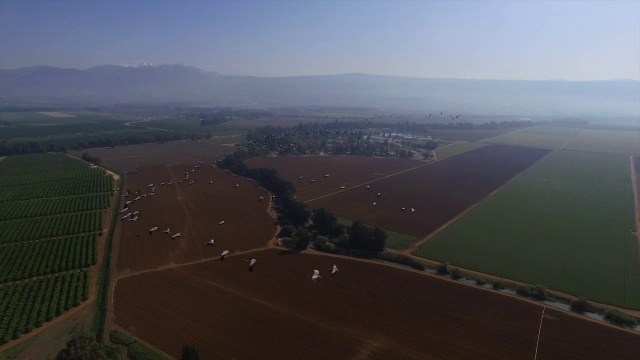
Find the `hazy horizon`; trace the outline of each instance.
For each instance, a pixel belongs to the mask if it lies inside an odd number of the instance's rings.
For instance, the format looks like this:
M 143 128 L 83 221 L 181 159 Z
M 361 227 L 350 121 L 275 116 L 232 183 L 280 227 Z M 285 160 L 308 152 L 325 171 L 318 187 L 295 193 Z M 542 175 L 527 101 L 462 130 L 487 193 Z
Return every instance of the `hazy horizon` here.
M 63 1 L 47 2 L 3 2 L 0 7 L 0 69 L 11 69 L 38 66 L 85 69 L 101 65 L 124 65 L 142 62 L 161 64 L 183 64 L 227 75 L 245 75 L 268 77 L 346 74 L 351 73 L 427 78 L 513 80 L 564 80 L 568 81 L 633 80 L 640 81 L 640 1 L 374 1 L 335 1 L 325 2 L 269 1 L 212 2 L 196 1 L 116 1 L 107 3 Z

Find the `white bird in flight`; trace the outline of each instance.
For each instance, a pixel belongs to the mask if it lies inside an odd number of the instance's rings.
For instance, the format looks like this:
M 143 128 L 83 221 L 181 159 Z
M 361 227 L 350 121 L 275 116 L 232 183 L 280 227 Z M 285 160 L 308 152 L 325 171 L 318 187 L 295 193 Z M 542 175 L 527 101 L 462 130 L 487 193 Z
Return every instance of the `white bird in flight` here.
M 336 265 L 333 265 L 332 269 L 331 270 L 331 276 L 335 276 L 334 275 L 337 271 L 338 273 L 338 269 Z
M 319 270 L 314 270 L 312 275 L 311 278 L 315 283 L 318 278 L 322 278 L 321 277 L 319 273 Z
M 253 268 L 257 262 L 258 261 L 254 258 L 252 258 L 249 262 L 249 271 L 253 271 Z
M 228 250 L 224 250 L 220 255 L 220 260 L 223 261 L 224 261 L 224 257 L 230 253 L 230 251 Z

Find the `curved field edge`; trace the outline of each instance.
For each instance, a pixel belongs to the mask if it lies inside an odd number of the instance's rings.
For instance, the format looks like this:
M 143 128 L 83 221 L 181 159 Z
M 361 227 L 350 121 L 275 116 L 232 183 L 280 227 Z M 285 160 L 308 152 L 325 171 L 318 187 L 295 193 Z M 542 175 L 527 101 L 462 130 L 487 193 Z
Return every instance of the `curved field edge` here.
M 261 357 L 326 359 L 366 357 L 376 359 L 403 358 L 475 359 L 480 358 L 533 358 L 538 351 L 540 359 L 554 359 L 561 353 L 566 358 L 605 358 L 633 359 L 637 352 L 637 334 L 597 323 L 555 310 L 544 312 L 542 305 L 420 273 L 364 261 L 307 253 L 284 255 L 276 250 L 263 250 L 240 256 L 230 256 L 223 263 L 216 260 L 128 277 L 119 281 L 115 291 L 116 323 L 122 328 L 136 327 L 137 336 L 173 356 L 179 357 L 180 348 L 185 343 L 194 344 L 205 358 L 257 358 Z M 253 272 L 248 272 L 244 260 L 248 256 L 257 258 L 259 262 Z M 313 283 L 307 275 L 316 267 L 326 276 Z M 335 263 L 341 271 L 334 277 L 328 276 L 325 269 Z M 153 289 L 159 284 L 165 289 L 161 294 Z
M 452 224 L 433 236 L 415 251 L 415 255 L 469 269 L 533 284 L 542 284 L 552 289 L 583 297 L 603 303 L 640 310 L 640 287 L 634 285 L 640 283 L 640 270 L 637 257 L 637 240 L 628 230 L 635 228 L 633 192 L 630 176 L 629 160 L 628 156 L 558 150 L 536 163 L 516 179 Z

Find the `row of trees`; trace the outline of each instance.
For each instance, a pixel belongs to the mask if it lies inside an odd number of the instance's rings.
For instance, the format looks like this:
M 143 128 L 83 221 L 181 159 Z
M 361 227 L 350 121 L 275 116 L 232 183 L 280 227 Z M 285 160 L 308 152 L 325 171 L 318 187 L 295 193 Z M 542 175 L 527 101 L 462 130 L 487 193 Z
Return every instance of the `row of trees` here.
M 18 201 L 41 198 L 47 198 L 76 196 L 85 194 L 102 193 L 109 193 L 112 189 L 112 177 L 105 175 L 72 179 L 61 181 L 42 183 L 38 183 L 0 187 L 0 201 Z
M 112 135 L 103 135 L 97 138 L 89 137 L 63 140 L 19 141 L 10 141 L 6 139 L 0 141 L 0 156 L 18 155 L 27 154 L 50 152 L 66 153 L 70 150 L 80 150 L 93 148 L 122 146 L 157 142 L 160 143 L 185 139 L 186 135 L 175 132 L 167 132 L 158 133 L 140 134 L 124 136 L 124 132 Z
M 6 221 L 0 222 L 0 244 L 7 243 L 15 243 L 25 241 L 51 238 L 69 235 L 88 233 L 96 233 L 102 231 L 102 219 L 101 212 L 94 211 L 73 214 L 35 218 Z
M 316 210 L 312 213 L 305 204 L 295 199 L 295 187 L 293 183 L 279 176 L 275 169 L 265 168 L 249 168 L 241 158 L 247 155 L 235 153 L 224 157 L 218 166 L 239 175 L 253 179 L 273 195 L 279 223 L 284 226 L 280 236 L 291 239 L 291 246 L 300 250 L 304 249 L 319 236 L 328 236 L 334 239 L 334 245 L 344 248 L 378 252 L 385 249 L 386 233 L 380 229 L 367 226 L 360 221 L 356 221 L 348 228 L 338 224 L 336 216 L 324 209 Z
M 105 170 L 98 168 L 90 168 L 85 166 L 85 167 L 77 169 L 70 169 L 58 171 L 45 171 L 22 175 L 4 175 L 0 174 L 0 186 L 5 186 L 22 185 L 58 181 L 92 177 L 100 177 L 105 175 Z M 5 161 L 10 159 L 6 159 L 2 161 Z
M 80 271 L 49 277 L 41 278 L 0 287 L 0 314 L 4 314 L 0 318 L 0 345 L 17 338 L 22 334 L 29 332 L 71 308 L 76 306 L 88 298 L 89 284 L 89 271 Z
M 97 257 L 95 234 L 86 234 L 78 236 L 66 237 L 26 243 L 20 243 L 4 246 L 0 254 L 0 283 L 16 281 L 59 272 L 85 268 L 95 264 Z
M 10 202 L 0 203 L 0 221 L 24 218 L 46 216 L 106 209 L 110 204 L 110 197 L 109 193 L 99 193 L 94 194 L 48 199 L 38 199 L 15 202 Z

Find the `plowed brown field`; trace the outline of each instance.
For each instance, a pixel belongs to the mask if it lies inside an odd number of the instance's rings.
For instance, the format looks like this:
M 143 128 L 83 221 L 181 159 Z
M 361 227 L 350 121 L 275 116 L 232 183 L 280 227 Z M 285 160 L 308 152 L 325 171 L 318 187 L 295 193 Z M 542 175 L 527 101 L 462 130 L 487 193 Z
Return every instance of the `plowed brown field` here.
M 194 167 L 185 165 L 168 166 L 160 165 L 140 166 L 138 174 L 128 176 L 127 188 L 133 191 L 139 191 L 143 194 L 148 192 L 148 184 L 153 183 L 156 187 L 156 195 L 142 198 L 130 206 L 130 211 L 140 211 L 139 218 L 136 222 L 122 220 L 122 233 L 120 238 L 118 256 L 118 272 L 124 272 L 151 269 L 171 264 L 183 263 L 217 256 L 222 250 L 227 249 L 233 252 L 266 246 L 276 231 L 274 220 L 267 212 L 269 204 L 269 194 L 249 180 L 231 175 L 221 170 L 203 165 L 198 172 L 190 173 L 190 179 L 180 184 L 177 181 L 185 178 L 185 173 Z M 183 235 L 180 239 L 171 240 L 169 236 L 179 232 Z M 149 229 L 157 225 L 160 229 L 151 235 L 148 234 Z M 216 240 L 216 246 L 204 246 L 211 238 Z M 159 183 L 173 180 L 173 184 L 160 186 Z M 132 200 L 137 196 L 129 195 L 125 200 Z M 162 232 L 167 228 L 171 229 L 170 235 Z M 187 185 L 191 179 L 195 179 L 194 185 Z M 219 221 L 225 221 L 225 225 L 219 225 Z M 265 200 L 257 201 L 262 195 Z M 127 212 L 119 214 L 120 219 Z M 240 184 L 240 188 L 235 188 L 235 184 Z
M 251 167 L 269 167 L 277 169 L 282 176 L 294 182 L 298 198 L 314 208 L 324 207 L 341 217 L 354 220 L 358 219 L 382 228 L 418 237 L 424 237 L 452 219 L 457 215 L 483 198 L 548 153 L 549 150 L 496 145 L 491 145 L 432 164 L 407 159 L 333 156 L 283 157 L 254 158 L 246 162 Z M 343 185 L 347 186 L 344 191 L 339 188 Z M 411 208 L 417 209 L 415 213 L 410 212 Z M 297 179 L 301 174 L 304 179 Z M 316 180 L 312 185 L 311 178 Z M 377 198 L 378 191 L 382 195 Z
M 218 157 L 222 157 L 225 152 L 233 152 L 236 147 L 223 144 L 235 143 L 241 141 L 240 136 L 229 136 L 195 141 L 175 141 L 164 143 L 153 143 L 105 148 L 89 149 L 71 153 L 77 157 L 81 157 L 83 152 L 88 152 L 90 155 L 99 157 L 102 161 L 102 166 L 124 173 L 134 171 L 138 166 L 156 164 L 190 164 L 202 161 L 213 161 Z
M 135 327 L 137 336 L 178 359 L 183 344 L 193 344 L 200 350 L 201 358 L 209 359 L 534 359 L 542 306 L 506 296 L 391 267 L 349 259 L 310 254 L 285 255 L 277 250 L 271 249 L 230 257 L 223 262 L 216 260 L 121 278 L 115 289 L 115 323 L 124 329 Z M 638 355 L 631 344 L 640 343 L 637 335 L 600 325 L 557 312 L 547 312 L 542 328 L 539 352 L 548 358 L 558 359 L 579 350 L 583 359 L 594 358 L 591 354 L 609 354 L 603 358 L 630 359 Z M 244 259 L 256 257 L 259 261 L 253 272 L 248 272 Z M 586 328 L 598 341 L 586 341 L 578 335 Z M 324 277 L 313 283 L 309 277 L 314 269 L 319 269 Z M 335 277 L 330 277 L 327 271 L 334 263 L 341 269 Z
M 267 157 L 250 159 L 245 162 L 251 167 L 264 167 L 277 169 L 281 176 L 293 182 L 296 186 L 296 197 L 302 201 L 306 201 L 329 194 L 341 191 L 340 187 L 345 185 L 347 189 L 364 184 L 405 170 L 428 165 L 426 162 L 405 159 L 345 156 L 298 156 L 294 157 Z M 317 181 L 311 183 L 312 178 Z M 324 176 L 329 173 L 329 177 Z M 302 179 L 297 178 L 302 175 Z
M 640 351 L 640 334 L 635 334 L 607 327 L 597 323 L 581 319 L 558 310 L 546 308 L 540 335 L 540 341 L 537 358 L 541 360 L 550 360 L 561 359 L 565 360 L 600 359 L 632 359 L 637 358 Z

